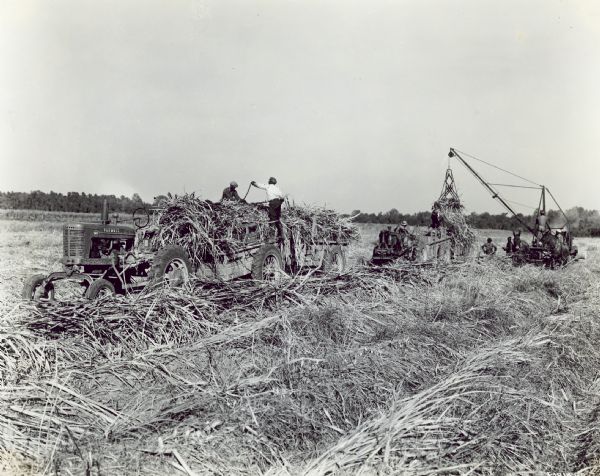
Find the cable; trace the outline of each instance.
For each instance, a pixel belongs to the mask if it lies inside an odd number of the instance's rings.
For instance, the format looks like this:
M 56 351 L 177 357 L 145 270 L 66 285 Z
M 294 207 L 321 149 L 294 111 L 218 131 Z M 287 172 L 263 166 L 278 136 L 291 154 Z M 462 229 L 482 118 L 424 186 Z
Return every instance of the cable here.
M 534 186 L 536 187 L 530 186 L 523 186 L 511 184 L 505 184 L 493 183 L 489 183 L 490 185 L 497 186 L 509 187 L 525 189 L 533 189 L 538 190 L 542 187 Z
M 465 152 L 461 151 L 457 149 L 453 149 L 456 151 L 464 155 L 469 157 L 474 160 L 481 162 L 491 167 L 492 167 L 509 174 L 518 178 L 539 187 L 542 187 L 542 185 L 536 183 L 528 179 L 518 175 L 505 169 L 503 169 L 495 165 L 478 158 Z
M 529 205 L 528 205 L 518 202 L 506 199 L 505 197 L 504 199 L 505 201 L 524 207 L 528 209 L 534 210 L 538 209 L 536 207 L 532 207 Z

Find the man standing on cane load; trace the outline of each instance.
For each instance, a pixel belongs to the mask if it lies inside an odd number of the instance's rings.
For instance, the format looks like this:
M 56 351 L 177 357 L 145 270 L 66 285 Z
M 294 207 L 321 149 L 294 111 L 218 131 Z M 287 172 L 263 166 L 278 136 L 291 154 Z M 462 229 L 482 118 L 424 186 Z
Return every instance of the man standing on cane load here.
M 229 186 L 223 190 L 221 201 L 229 200 L 230 201 L 242 201 L 242 200 L 238 194 L 237 190 L 236 190 L 238 186 L 237 182 L 233 181 L 232 181 Z
M 266 191 L 269 206 L 268 211 L 270 222 L 276 227 L 279 241 L 283 241 L 283 234 L 284 236 L 283 227 L 281 221 L 281 207 L 284 200 L 284 194 L 277 185 L 277 181 L 274 177 L 270 177 L 267 185 L 252 181 L 251 185 Z

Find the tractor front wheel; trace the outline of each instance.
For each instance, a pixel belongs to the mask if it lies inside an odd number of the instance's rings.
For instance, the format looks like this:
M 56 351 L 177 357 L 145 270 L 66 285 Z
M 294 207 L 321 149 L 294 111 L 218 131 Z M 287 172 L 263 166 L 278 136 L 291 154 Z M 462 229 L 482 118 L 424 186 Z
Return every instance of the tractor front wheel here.
M 29 301 L 43 299 L 54 299 L 54 288 L 52 284 L 49 285 L 44 288 L 42 285 L 43 281 L 46 279 L 46 275 L 41 274 L 37 274 L 26 280 L 23 289 L 22 294 L 22 298 Z
M 156 283 L 163 282 L 170 287 L 179 287 L 188 282 L 192 273 L 192 266 L 186 251 L 180 246 L 171 245 L 163 248 L 158 251 L 155 257 L 151 268 L 149 271 L 149 277 L 151 281 Z
M 97 279 L 88 287 L 85 293 L 85 298 L 92 300 L 109 296 L 115 296 L 115 290 L 114 286 L 110 281 L 103 279 Z

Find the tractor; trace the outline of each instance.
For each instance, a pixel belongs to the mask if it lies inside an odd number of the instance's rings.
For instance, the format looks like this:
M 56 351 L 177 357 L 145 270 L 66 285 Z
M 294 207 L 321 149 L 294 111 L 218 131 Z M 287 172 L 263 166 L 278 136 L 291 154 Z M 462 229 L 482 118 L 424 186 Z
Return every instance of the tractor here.
M 414 262 L 417 258 L 417 237 L 408 230 L 404 224 L 392 230 L 390 226 L 385 229 L 380 231 L 378 242 L 374 248 L 372 258 L 370 263 L 377 266 L 384 265 L 396 260 L 401 259 Z
M 325 271 L 342 273 L 346 265 L 345 249 L 347 242 L 312 242 L 308 245 L 294 247 L 292 264 L 283 259 L 284 244 L 278 244 L 275 239 L 262 240 L 259 236 L 256 223 L 247 223 L 242 237 L 243 246 L 233 254 L 219 257 L 213 262 L 194 265 L 184 247 L 170 244 L 163 246 L 156 238 L 160 229 L 156 219 L 151 219 L 151 213 L 142 208 L 136 210 L 132 218 L 133 224 L 111 223 L 108 217 L 108 206 L 104 203 L 100 223 L 66 223 L 63 227 L 63 244 L 62 271 L 35 275 L 26 280 L 21 297 L 26 300 L 55 299 L 55 282 L 65 280 L 77 282 L 82 286 L 84 298 L 93 299 L 108 295 L 123 294 L 142 290 L 145 286 L 163 283 L 171 287 L 180 287 L 193 276 L 206 280 L 227 281 L 246 276 L 259 281 L 273 281 L 288 270 L 294 271 L 300 267 L 317 267 Z
M 152 262 L 136 259 L 136 237 L 140 222 L 139 209 L 134 214 L 134 225 L 119 223 L 111 223 L 108 217 L 108 208 L 105 201 L 100 223 L 64 223 L 63 228 L 63 255 L 60 261 L 63 267 L 62 271 L 49 273 L 49 275 L 37 274 L 26 280 L 21 297 L 28 300 L 43 298 L 54 299 L 55 283 L 61 280 L 75 281 L 80 283 L 84 290 L 83 294 L 86 298 L 93 299 L 110 294 L 122 294 L 127 289 L 135 288 L 139 281 L 141 287 L 147 283 Z M 175 269 L 180 269 L 179 262 L 174 260 L 164 269 L 172 275 Z M 136 262 L 137 266 L 127 266 L 131 262 Z M 156 265 L 161 261 L 157 254 Z

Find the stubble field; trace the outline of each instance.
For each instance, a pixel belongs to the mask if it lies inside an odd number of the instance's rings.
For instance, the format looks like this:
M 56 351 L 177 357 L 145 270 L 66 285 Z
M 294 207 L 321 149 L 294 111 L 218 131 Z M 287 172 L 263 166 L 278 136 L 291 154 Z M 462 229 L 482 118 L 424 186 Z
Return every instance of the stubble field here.
M 429 267 L 396 267 L 377 273 L 359 266 L 360 258 L 369 258 L 379 226 L 362 226 L 363 239 L 350 250 L 351 269 L 344 277 L 295 277 L 271 287 L 244 281 L 216 288 L 193 283 L 181 291 L 157 290 L 125 298 L 36 306 L 18 300 L 23 280 L 31 274 L 56 268 L 62 245 L 61 224 L 0 221 L 0 473 L 15 474 L 409 474 L 488 474 L 558 472 L 599 473 L 600 456 L 600 241 L 591 239 L 575 240 L 585 259 L 555 271 L 528 266 L 514 268 L 502 257 Z M 481 233 L 481 240 L 490 235 L 500 248 L 509 232 Z

